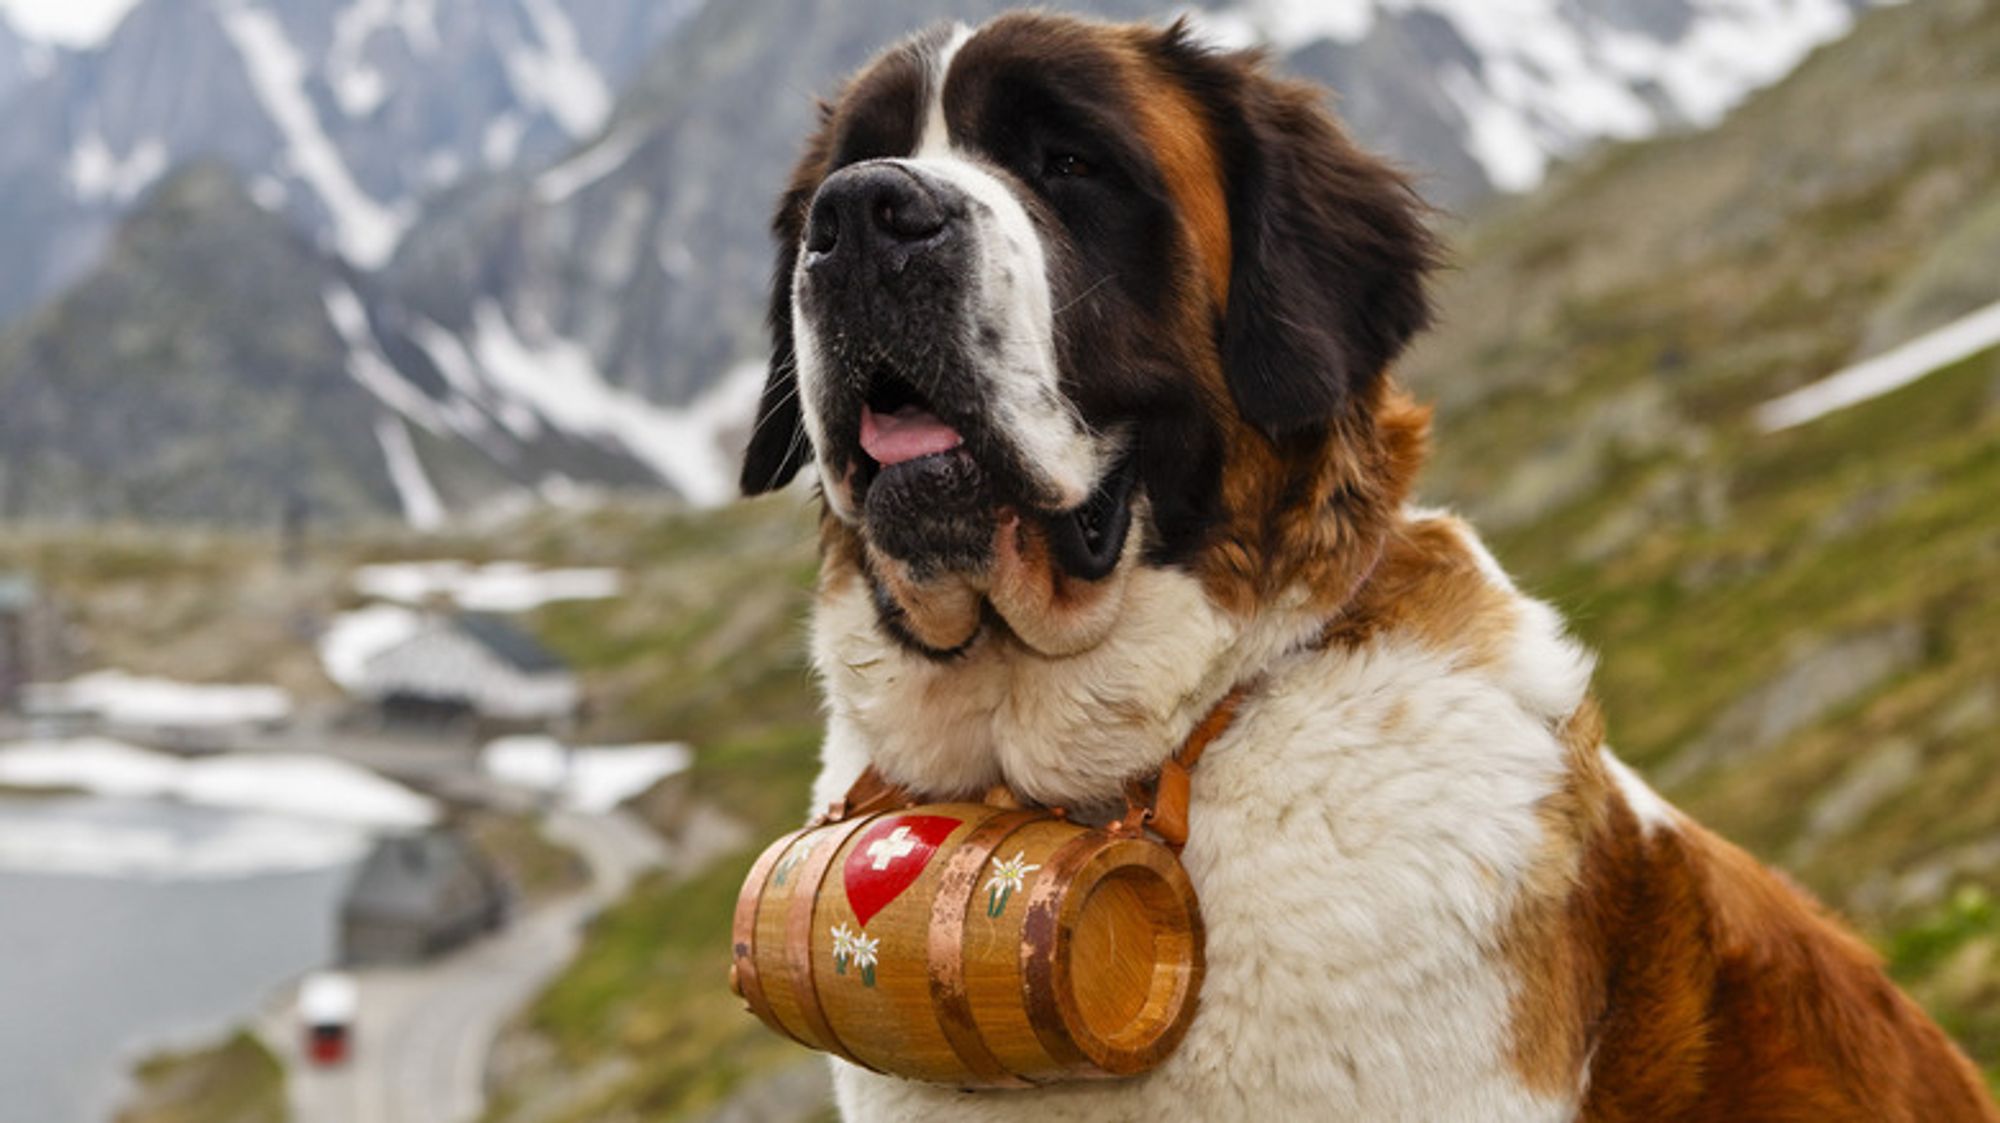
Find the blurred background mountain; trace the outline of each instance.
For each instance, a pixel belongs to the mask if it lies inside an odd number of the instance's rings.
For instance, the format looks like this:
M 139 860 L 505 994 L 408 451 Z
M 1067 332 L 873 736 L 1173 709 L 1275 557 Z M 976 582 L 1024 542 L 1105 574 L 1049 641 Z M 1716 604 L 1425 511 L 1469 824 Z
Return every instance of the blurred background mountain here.
M 98 40 L 56 47 L 0 31 L 0 371 L 0 451 L 38 461 L 0 479 L 0 516 L 54 519 L 128 517 L 257 523 L 303 501 L 331 519 L 395 514 L 423 527 L 597 486 L 659 485 L 700 504 L 727 497 L 732 443 L 759 379 L 768 208 L 810 119 L 813 101 L 883 44 L 938 18 L 982 19 L 1008 6 L 998 0 L 913 0 L 865 5 L 810 0 L 140 0 Z M 1329 4 L 1260 0 L 1209 7 L 1200 22 L 1218 41 L 1269 41 L 1287 69 L 1333 86 L 1357 135 L 1418 171 L 1434 201 L 1472 207 L 1497 189 L 1522 191 L 1593 142 L 1706 124 L 1852 21 L 1848 0 L 1583 0 L 1516 7 L 1465 2 Z M 147 437 L 131 448 L 102 416 L 144 367 Z M 322 402 L 328 411 L 321 438 L 299 449 L 259 442 Z M 282 283 L 207 274 L 241 248 L 245 260 L 286 258 Z M 1098 0 L 1077 7 L 1116 17 L 1158 16 L 1156 0 Z M 234 187 L 175 174 L 197 164 Z M 194 407 L 208 395 L 232 403 L 229 415 Z
M 820 1062 L 764 1031 L 724 989 L 729 903 L 759 840 L 797 822 L 813 766 L 819 716 L 800 637 L 813 569 L 810 514 L 795 494 L 721 508 L 761 368 L 767 210 L 811 115 L 813 100 L 880 45 L 935 18 L 980 18 L 1006 5 L 969 0 L 139 0 L 104 38 L 57 43 L 0 33 L 0 374 L 0 564 L 33 571 L 70 606 L 82 647 L 137 672 L 227 679 L 265 672 L 309 694 L 318 674 L 277 619 L 338 604 L 338 565 L 441 554 L 627 570 L 623 596 L 535 607 L 524 623 L 579 674 L 592 705 L 579 736 L 600 741 L 689 740 L 691 767 L 632 806 L 686 851 L 597 918 L 574 961 L 514 1022 L 489 1061 L 492 1120 L 808 1119 L 825 1108 Z M 1935 0 L 1876 9 L 1834 0 L 1246 0 L 1196 12 L 1211 37 L 1269 44 L 1285 70 L 1330 84 L 1354 133 L 1416 171 L 1454 247 L 1439 326 L 1398 373 L 1438 409 L 1436 456 L 1419 489 L 1470 514 L 1526 588 L 1555 602 L 1595 648 L 1615 745 L 1678 802 L 1803 882 L 1861 926 L 1912 990 L 1997 1080 L 2000 1073 L 2000 422 L 2000 350 L 1992 342 L 1914 360 L 1908 385 L 1877 384 L 1854 405 L 1777 427 L 1766 403 L 2000 303 L 2000 2 Z M 304 509 L 326 537 L 302 572 L 287 570 L 267 528 Z M 1121 17 L 1162 15 L 1149 0 L 1061 5 Z M 717 833 L 702 809 L 726 809 L 740 829 Z

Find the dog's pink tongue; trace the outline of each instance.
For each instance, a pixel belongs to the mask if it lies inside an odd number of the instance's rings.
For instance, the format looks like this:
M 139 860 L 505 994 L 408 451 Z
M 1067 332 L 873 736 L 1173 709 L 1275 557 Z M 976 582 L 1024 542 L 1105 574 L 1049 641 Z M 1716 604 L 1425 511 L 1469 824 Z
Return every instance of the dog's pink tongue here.
M 903 407 L 892 414 L 882 415 L 864 406 L 861 419 L 860 441 L 865 453 L 885 467 L 952 450 L 964 443 L 961 435 L 927 410 L 912 405 Z

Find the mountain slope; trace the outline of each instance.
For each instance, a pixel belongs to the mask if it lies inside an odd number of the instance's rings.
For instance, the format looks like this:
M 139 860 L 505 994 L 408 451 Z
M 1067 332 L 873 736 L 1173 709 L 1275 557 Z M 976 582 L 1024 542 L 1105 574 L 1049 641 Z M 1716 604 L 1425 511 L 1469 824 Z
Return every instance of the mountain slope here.
M 1290 67 L 1337 90 L 1344 115 L 1360 136 L 1424 173 L 1432 201 L 1459 206 L 1494 190 L 1517 192 L 1535 187 L 1553 163 L 1577 156 L 1604 138 L 1629 139 L 1715 124 L 1746 94 L 1781 77 L 1813 48 L 1846 33 L 1862 0 L 1752 0 L 1724 5 L 1687 0 L 1376 0 L 1246 0 L 1216 12 L 1209 21 L 1230 38 L 1267 40 L 1283 52 Z
M 54 63 L 54 51 L 47 46 L 31 42 L 11 26 L 4 11 L 0 11 L 0 107 L 4 107 L 11 95 Z
M 378 457 L 368 459 L 336 434 L 370 429 L 375 412 L 342 368 L 337 338 L 309 314 L 328 268 L 277 219 L 256 208 L 221 170 L 204 167 L 165 185 L 154 205 L 129 224 L 114 252 L 116 267 L 82 286 L 64 302 L 0 340 L 0 443 L 10 451 L 0 470 L 0 514 L 61 519 L 120 519 L 144 510 L 162 516 L 275 519 L 294 493 L 331 513 L 386 510 L 395 502 L 394 488 Z
M 1982 0 L 1939 0 L 1870 14 L 1850 39 L 1823 51 L 1712 133 L 1605 151 L 1469 230 L 1443 302 L 1447 321 L 1402 371 L 1440 409 L 1438 451 L 1423 488 L 1475 516 L 1502 562 L 1560 607 L 1601 657 L 1598 679 L 1614 743 L 1683 806 L 1804 882 L 1881 939 L 1894 967 L 1992 1074 L 2000 1075 L 2000 947 L 1990 903 L 2000 868 L 2000 538 L 2000 351 L 1975 355 L 1901 389 L 1779 434 L 1755 423 L 1759 404 L 2000 298 L 2000 8 Z
M 360 268 L 380 266 L 416 216 L 420 200 L 469 176 L 545 160 L 595 133 L 612 105 L 612 93 L 685 16 L 691 0 L 430 0 L 143 0 L 99 46 L 56 56 L 48 73 L 0 103 L 0 251 L 13 266 L 0 277 L 0 324 L 80 277 L 96 261 L 117 218 L 166 170 L 195 158 L 218 157 L 237 169 L 259 198 Z
M 703 7 L 638 77 L 602 134 L 533 180 L 490 182 L 442 200 L 419 222 L 386 277 L 391 291 L 462 337 L 473 336 L 472 307 L 491 300 L 523 334 L 582 348 L 610 382 L 664 402 L 686 402 L 763 345 L 761 319 L 769 262 L 767 210 L 810 123 L 811 103 L 879 47 L 933 20 L 980 21 L 1011 5 L 1000 0 L 922 0 L 865 6 L 821 0 L 734 0 Z M 1768 0 L 1722 7 L 1681 0 L 1639 6 L 1624 0 L 1534 0 L 1498 19 L 1491 4 L 1445 0 L 1404 3 L 1267 0 L 1201 14 L 1196 23 L 1222 42 L 1270 40 L 1289 70 L 1331 85 L 1358 137 L 1416 169 L 1433 198 L 1455 204 L 1534 185 L 1550 162 L 1578 154 L 1597 140 L 1712 123 L 1747 91 L 1782 74 L 1812 45 L 1847 29 L 1852 0 Z M 1118 18 L 1160 18 L 1160 0 L 1087 0 L 1062 7 Z
M 117 223 L 169 169 L 204 155 L 230 165 L 262 208 L 281 215 L 348 270 L 292 315 L 331 324 L 354 373 L 400 421 L 378 432 L 341 426 L 352 461 L 391 464 L 404 514 L 425 526 L 503 495 L 565 494 L 578 485 L 660 486 L 699 503 L 726 499 L 732 474 L 719 446 L 740 435 L 755 395 L 769 254 L 766 208 L 809 122 L 812 99 L 882 44 L 933 18 L 983 19 L 1010 5 L 1001 0 L 920 0 L 863 7 L 826 0 L 426 0 L 142 0 L 101 44 L 49 57 L 50 72 L 0 102 L 0 248 L 13 268 L 0 273 L 0 316 L 94 270 Z M 1838 32 L 1845 0 L 1784 0 L 1819 18 L 1772 19 L 1769 0 L 1714 10 L 1670 0 L 1639 21 L 1621 0 L 1526 1 L 1518 25 L 1496 26 L 1483 7 L 1450 0 L 1322 5 L 1270 1 L 1206 16 L 1220 31 L 1264 32 L 1290 53 L 1285 65 L 1334 83 L 1362 137 L 1429 169 L 1440 192 L 1481 194 L 1497 176 L 1479 121 L 1506 115 L 1515 159 L 1539 166 L 1605 132 L 1662 127 L 1692 115 L 1683 101 L 1646 89 L 1764 21 L 1792 46 L 1759 56 L 1768 71 L 1811 35 Z M 1119 19 L 1153 15 L 1159 0 L 1089 0 L 1089 10 Z M 1713 79 L 1726 93 L 1757 77 L 1739 58 Z M 636 66 L 639 76 L 614 107 L 608 90 Z M 176 517 L 242 518 L 243 514 L 175 507 Z
M 1014 6 L 1004 0 L 929 0 L 865 7 L 829 0 L 734 0 L 706 5 L 647 66 L 624 96 L 600 139 L 531 181 L 500 183 L 441 202 L 400 252 L 384 281 L 399 297 L 449 329 L 471 335 L 475 304 L 490 299 L 514 325 L 540 325 L 533 333 L 583 347 L 609 381 L 662 402 L 688 402 L 739 361 L 761 352 L 763 300 L 771 262 L 767 212 L 810 122 L 814 92 L 824 92 L 881 46 L 933 20 L 950 16 L 977 20 Z M 1076 7 L 1137 19 L 1157 9 L 1156 0 L 1099 0 Z
M 487 382 L 446 347 L 432 359 L 422 323 L 403 324 L 369 311 L 364 281 L 251 200 L 227 167 L 205 162 L 167 179 L 123 226 L 103 266 L 60 301 L 0 338 L 0 518 L 269 523 L 300 502 L 315 518 L 338 521 L 399 516 L 417 526 L 434 526 L 450 514 L 565 494 L 571 480 L 656 487 L 659 473 L 622 444 L 559 431 L 509 386 Z

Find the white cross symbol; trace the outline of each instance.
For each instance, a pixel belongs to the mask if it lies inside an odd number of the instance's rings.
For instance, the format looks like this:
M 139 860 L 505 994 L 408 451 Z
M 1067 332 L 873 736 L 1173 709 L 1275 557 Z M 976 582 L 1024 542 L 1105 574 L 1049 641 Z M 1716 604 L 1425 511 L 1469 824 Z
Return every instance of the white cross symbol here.
M 885 871 L 895 860 L 910 854 L 918 848 L 919 843 L 911 838 L 908 826 L 899 826 L 887 836 L 871 843 L 867 849 L 868 856 L 873 859 L 872 870 Z

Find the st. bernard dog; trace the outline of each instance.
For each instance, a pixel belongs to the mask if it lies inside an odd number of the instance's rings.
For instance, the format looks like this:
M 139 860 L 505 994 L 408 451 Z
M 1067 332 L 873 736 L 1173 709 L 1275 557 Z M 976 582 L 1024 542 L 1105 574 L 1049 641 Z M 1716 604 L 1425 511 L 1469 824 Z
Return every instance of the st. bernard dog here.
M 926 797 L 973 796 L 994 786 L 1080 814 L 1117 806 L 1127 779 L 1151 775 L 1222 698 L 1248 683 L 1248 698 L 1196 769 L 1185 859 L 1207 924 L 1207 980 L 1187 1039 L 1161 1067 L 1136 1079 L 969 1093 L 835 1065 L 839 1106 L 850 1120 L 1851 1121 L 1917 1123 L 1999 1119 L 1969 1062 L 1884 975 L 1875 956 L 1797 890 L 1669 806 L 1610 754 L 1588 689 L 1592 663 L 1548 606 L 1522 594 L 1459 519 L 1405 505 L 1425 449 L 1427 414 L 1394 386 L 1388 368 L 1430 315 L 1424 281 L 1438 254 L 1407 181 L 1346 139 L 1315 88 L 1271 76 L 1253 56 L 1207 50 L 1185 30 L 1018 14 L 921 33 L 878 56 L 826 108 L 776 216 L 779 256 L 770 312 L 776 354 L 742 479 L 755 494 L 815 467 L 825 508 L 812 651 L 829 710 L 818 802 L 834 800 L 866 766 Z

